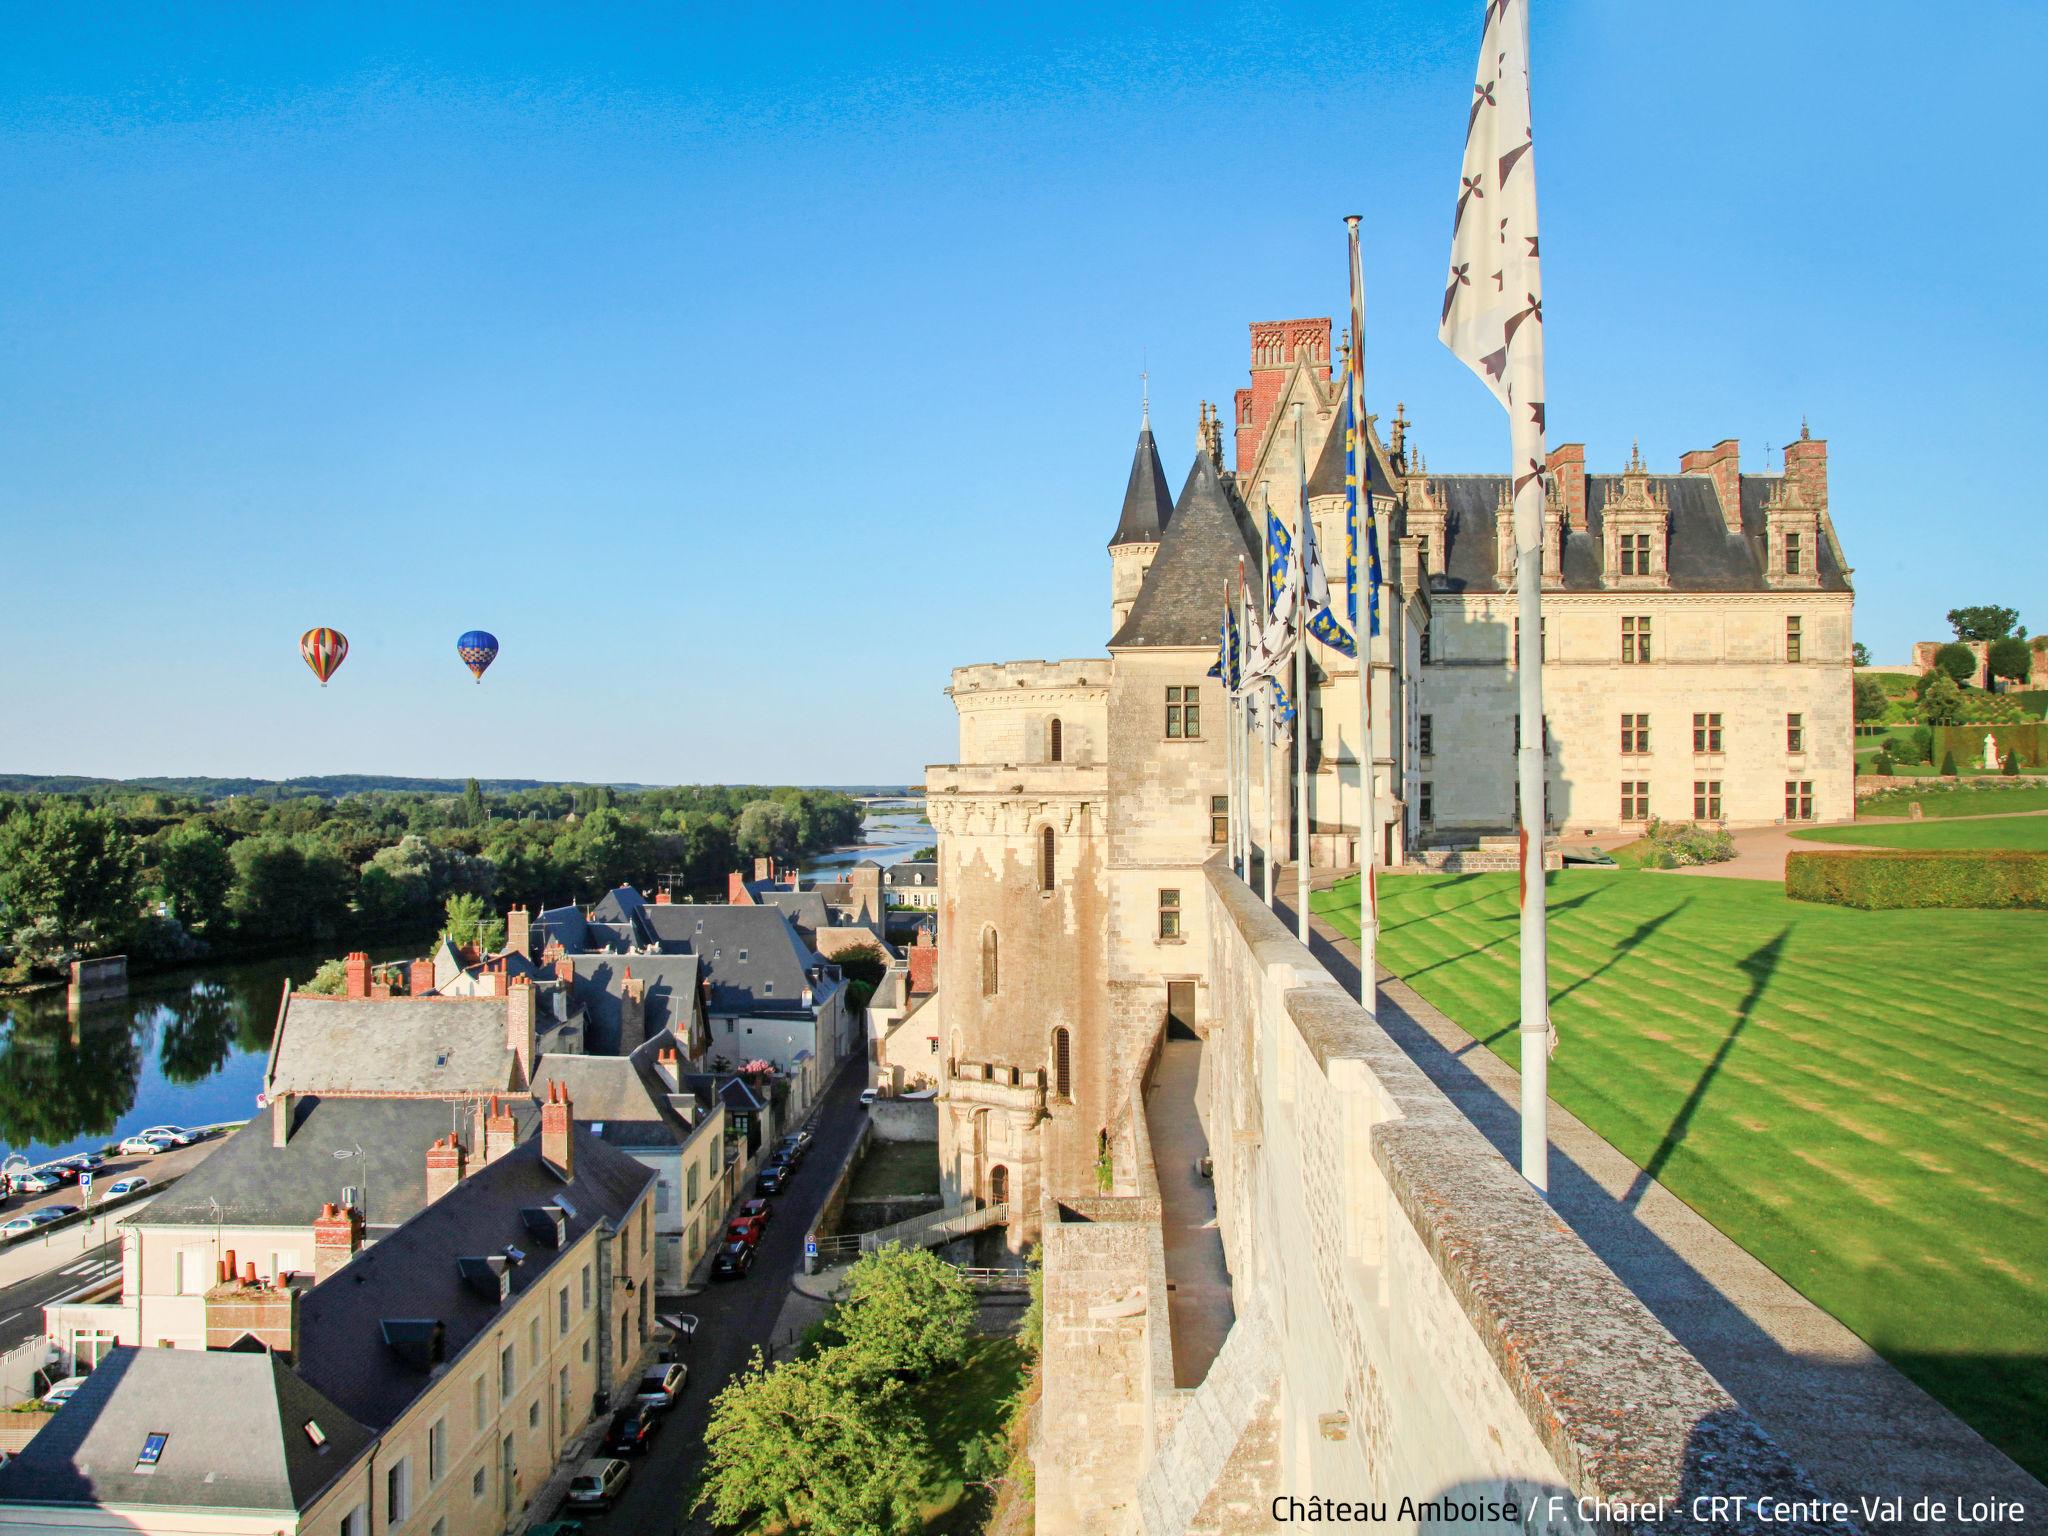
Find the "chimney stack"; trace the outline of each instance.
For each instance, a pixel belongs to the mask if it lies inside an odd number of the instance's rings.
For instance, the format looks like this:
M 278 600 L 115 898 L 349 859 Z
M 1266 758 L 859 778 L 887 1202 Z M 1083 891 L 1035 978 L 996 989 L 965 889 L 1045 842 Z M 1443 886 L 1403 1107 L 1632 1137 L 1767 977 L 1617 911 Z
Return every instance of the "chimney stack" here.
M 548 1086 L 548 1096 L 542 1107 L 541 1126 L 541 1155 L 543 1162 L 565 1182 L 573 1182 L 573 1122 L 572 1105 L 566 1085 L 552 1081 Z
M 435 1142 L 426 1154 L 426 1200 L 430 1204 L 456 1187 L 465 1175 L 466 1152 L 459 1138 L 452 1134 Z
M 370 991 L 370 963 L 366 952 L 356 951 L 348 954 L 345 959 L 346 995 L 352 999 L 367 999 Z
M 1688 451 L 1680 456 L 1680 470 L 1687 473 L 1705 473 L 1711 477 L 1726 531 L 1732 534 L 1742 531 L 1740 495 L 1739 440 L 1725 438 L 1711 449 Z M 1792 451 L 1788 446 L 1787 463 L 1789 471 Z
M 757 856 L 754 861 L 754 879 L 758 882 L 772 882 L 775 878 L 775 867 L 772 857 Z
M 654 904 L 661 905 L 672 904 L 672 897 L 670 889 L 664 886 L 658 889 L 654 898 Z
M 526 978 L 521 978 L 506 991 L 504 974 L 501 970 L 498 974 L 501 993 L 507 997 L 507 1025 L 506 1046 L 518 1057 L 519 1073 L 516 1087 L 531 1083 L 536 1045 L 536 991 Z
M 493 1163 L 513 1149 L 516 1143 L 517 1125 L 508 1105 L 502 1103 L 495 1093 L 491 1099 L 485 1120 L 482 1141 L 485 1164 Z
M 920 928 L 917 939 L 908 950 L 909 970 L 909 990 L 912 995 L 921 996 L 936 990 L 939 949 L 929 941 L 928 930 Z
M 436 993 L 435 968 L 432 959 L 417 959 L 410 962 L 408 969 L 408 994 L 414 997 L 423 997 Z
M 282 1148 L 286 1146 L 292 1131 L 295 1113 L 295 1095 L 289 1091 L 280 1091 L 273 1095 L 270 1102 L 272 1125 L 272 1143 L 274 1148 Z
M 753 904 L 751 895 L 747 889 L 745 878 L 738 870 L 728 872 L 728 882 L 727 903 L 733 905 L 749 905 Z
M 330 1202 L 324 1205 L 321 1216 L 314 1224 L 314 1273 L 316 1284 L 324 1281 L 349 1262 L 361 1246 L 363 1231 L 363 1215 L 353 1207 L 342 1207 Z M 231 1252 L 228 1257 L 231 1266 L 233 1257 Z
M 1804 494 L 1807 506 L 1814 511 L 1826 514 L 1828 498 L 1827 473 L 1827 448 L 1825 439 L 1813 439 L 1806 424 L 1803 420 L 1799 439 L 1786 445 L 1783 452 L 1784 474 L 1786 479 L 1795 482 Z
M 487 974 L 490 979 L 492 995 L 503 997 L 509 996 L 509 978 L 507 969 L 501 964 L 497 966 L 487 966 Z
M 678 1053 L 673 1049 L 664 1047 L 658 1052 L 656 1060 L 657 1073 L 669 1094 L 680 1093 L 681 1062 Z
M 1582 533 L 1587 531 L 1587 486 L 1585 464 L 1585 447 L 1583 443 L 1567 443 L 1559 445 L 1549 452 L 1547 464 L 1549 475 L 1559 492 L 1568 528 L 1572 531 Z M 1438 549 L 1436 553 L 1440 560 L 1443 552 Z
M 573 961 L 567 954 L 557 955 L 553 963 L 554 973 L 558 982 L 564 985 L 573 985 L 575 978 L 575 969 Z
M 617 1054 L 626 1057 L 647 1040 L 645 1010 L 646 983 L 644 978 L 634 978 L 629 965 L 622 978 L 619 1011 L 620 1037 Z
M 505 946 L 507 954 L 516 953 L 531 959 L 531 927 L 529 910 L 522 904 L 511 907 L 507 913 Z
M 274 1283 L 259 1282 L 252 1262 L 239 1278 L 230 1274 L 205 1294 L 204 1305 L 207 1349 L 230 1349 L 249 1336 L 288 1360 L 296 1359 L 299 1348 L 299 1291 L 279 1279 Z

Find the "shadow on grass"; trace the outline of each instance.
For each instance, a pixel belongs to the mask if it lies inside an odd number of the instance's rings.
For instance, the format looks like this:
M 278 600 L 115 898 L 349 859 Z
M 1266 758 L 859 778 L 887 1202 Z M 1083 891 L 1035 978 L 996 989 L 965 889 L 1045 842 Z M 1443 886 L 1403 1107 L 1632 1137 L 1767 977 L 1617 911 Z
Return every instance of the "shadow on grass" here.
M 1634 1210 L 1684 1140 L 1695 1115 L 1736 1042 L 1750 1020 L 1761 997 L 1782 958 L 1791 929 L 1789 925 L 1738 964 L 1750 976 L 1750 985 L 1738 1007 L 1734 1022 L 1704 1069 L 1649 1160 L 1637 1175 L 1621 1202 L 1625 1209 Z
M 1457 963 L 1473 955 L 1484 953 L 1519 937 L 1519 913 L 1510 913 L 1496 921 L 1513 922 L 1516 926 L 1483 944 L 1471 947 L 1403 975 L 1403 979 L 1412 983 L 1414 978 L 1444 966 Z M 1597 892 L 1590 890 L 1576 897 L 1550 904 L 1547 910 L 1552 915 L 1574 909 L 1593 899 Z

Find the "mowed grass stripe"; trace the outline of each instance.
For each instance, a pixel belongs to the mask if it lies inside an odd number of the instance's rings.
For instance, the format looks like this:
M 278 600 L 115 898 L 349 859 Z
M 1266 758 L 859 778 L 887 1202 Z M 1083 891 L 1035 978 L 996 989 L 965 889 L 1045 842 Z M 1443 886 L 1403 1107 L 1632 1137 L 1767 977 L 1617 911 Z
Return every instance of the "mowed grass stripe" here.
M 1824 1306 L 2038 1476 L 2048 1470 L 2048 1230 L 2038 1218 L 2038 1192 L 2048 1172 L 2048 1010 L 2035 957 L 2048 947 L 2048 913 L 1861 912 L 1789 902 L 1776 884 L 1652 873 L 1564 873 L 1549 888 L 1552 1010 L 1563 1039 L 1552 1067 L 1552 1096 L 1820 1306 Z M 1515 876 L 1385 877 L 1381 883 L 1381 961 L 1512 1065 L 1519 1061 Z M 1355 884 L 1319 896 L 1316 907 L 1355 933 Z

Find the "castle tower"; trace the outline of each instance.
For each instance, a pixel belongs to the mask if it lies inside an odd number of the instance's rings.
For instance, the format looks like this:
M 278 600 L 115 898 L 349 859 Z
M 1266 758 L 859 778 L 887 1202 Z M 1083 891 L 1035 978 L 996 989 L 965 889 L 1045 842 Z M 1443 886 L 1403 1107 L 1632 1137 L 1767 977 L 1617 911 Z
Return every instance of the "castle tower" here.
M 1150 566 L 1173 509 L 1150 425 L 1147 403 L 1118 526 L 1108 546 L 1112 565 L 1112 633 L 1122 627 Z

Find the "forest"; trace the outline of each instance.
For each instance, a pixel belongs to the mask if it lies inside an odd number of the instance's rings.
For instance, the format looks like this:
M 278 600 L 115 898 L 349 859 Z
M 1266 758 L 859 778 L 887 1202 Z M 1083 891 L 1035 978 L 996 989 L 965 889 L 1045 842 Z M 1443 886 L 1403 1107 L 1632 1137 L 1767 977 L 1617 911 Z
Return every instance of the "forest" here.
M 454 790 L 379 789 L 330 794 L 187 790 L 92 781 L 75 790 L 0 791 L 0 981 L 17 983 L 55 974 L 76 956 L 125 952 L 139 966 L 431 932 L 450 894 L 475 894 L 496 910 L 586 902 L 623 883 L 650 892 L 663 883 L 679 896 L 720 897 L 729 871 L 761 854 L 791 861 L 859 839 L 860 802 L 839 791 L 790 787 L 700 786 L 631 789 L 597 785 L 541 785 L 494 790 L 472 779 Z

